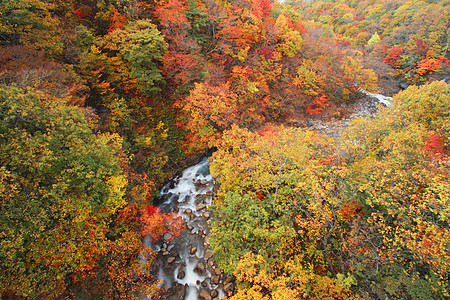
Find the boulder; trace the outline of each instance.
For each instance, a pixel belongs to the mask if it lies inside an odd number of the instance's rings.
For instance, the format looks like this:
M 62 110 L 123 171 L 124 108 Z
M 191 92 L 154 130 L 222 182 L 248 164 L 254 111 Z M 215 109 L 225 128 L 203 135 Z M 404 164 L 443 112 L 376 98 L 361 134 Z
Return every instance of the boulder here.
M 218 297 L 218 293 L 219 294 L 217 290 L 212 290 L 211 293 L 210 292 L 212 298 L 214 298 Z
M 166 299 L 169 300 L 177 300 L 184 299 L 185 295 L 185 286 L 177 283 L 167 291 Z
M 184 212 L 186 215 L 190 215 L 192 212 L 193 211 L 189 208 L 184 211 Z
M 196 210 L 199 211 L 200 211 L 206 208 L 206 204 L 202 203 L 200 203 L 196 206 Z
M 174 203 L 179 200 L 179 195 L 173 195 L 171 200 L 172 202 L 173 203 Z
M 213 254 L 212 250 L 209 250 L 209 249 L 205 251 L 204 257 L 205 261 L 209 260 L 213 255 Z
M 234 284 L 231 282 L 225 285 L 224 286 L 223 291 L 224 289 L 225 294 L 229 294 L 229 293 L 233 292 L 234 288 Z
M 204 188 L 205 188 L 205 184 L 207 183 L 204 183 L 200 180 L 198 180 L 194 182 L 196 190 L 199 191 Z
M 166 190 L 173 189 L 174 189 L 177 184 L 178 184 L 179 180 L 171 180 L 168 185 L 168 189 Z
M 208 291 L 206 290 L 200 290 L 199 295 L 199 299 L 204 300 L 210 300 L 212 299 Z
M 170 264 L 175 261 L 175 257 L 170 257 L 167 259 L 167 263 Z
M 224 281 L 224 285 L 227 285 L 228 283 L 233 282 L 235 281 L 235 277 L 233 275 L 229 275 L 229 277 L 228 275 Z
M 168 194 L 164 194 L 162 195 L 161 195 L 159 199 L 161 202 L 162 203 L 167 202 L 169 200 L 169 196 Z
M 214 258 L 210 258 L 208 261 L 209 266 L 213 267 L 214 265 L 215 267 L 215 259 Z
M 194 255 L 197 251 L 197 247 L 191 247 L 190 250 L 190 255 Z
M 192 231 L 194 227 L 192 225 L 188 225 L 186 226 L 189 231 Z
M 171 234 L 169 233 L 165 233 L 164 236 L 164 240 L 166 240 L 167 241 L 172 239 L 173 238 Z
M 177 277 L 178 279 L 182 280 L 185 276 L 185 274 L 186 276 L 185 271 L 179 271 Z
M 199 203 L 206 199 L 208 197 L 204 194 L 198 194 L 196 197 L 196 202 Z
M 182 264 L 179 269 L 178 272 L 177 278 L 179 279 L 183 279 L 184 278 L 186 274 L 185 275 L 186 264 Z
M 197 266 L 194 270 L 194 272 L 195 272 L 201 275 L 205 273 L 206 268 L 204 263 L 200 262 L 199 262 Z
M 219 276 L 215 275 L 211 276 L 211 284 L 214 285 L 218 285 L 219 283 Z
M 210 278 L 206 278 L 201 284 L 203 287 L 207 287 L 210 282 Z
M 175 246 L 176 245 L 172 244 L 167 247 L 167 251 L 172 251 L 172 250 Z
M 201 282 L 202 287 L 207 287 L 208 286 L 208 282 L 206 278 L 203 282 Z
M 210 215 L 210 213 L 208 212 L 203 212 L 202 216 L 206 219 L 209 219 Z
M 170 254 L 168 251 L 165 251 L 161 254 L 164 256 L 166 256 Z

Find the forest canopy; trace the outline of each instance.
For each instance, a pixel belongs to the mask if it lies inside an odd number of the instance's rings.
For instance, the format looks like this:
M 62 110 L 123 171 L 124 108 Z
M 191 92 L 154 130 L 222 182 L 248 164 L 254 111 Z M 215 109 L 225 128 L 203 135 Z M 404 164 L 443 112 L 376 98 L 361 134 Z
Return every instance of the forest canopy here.
M 232 299 L 398 299 L 444 299 L 449 297 L 450 255 L 449 209 L 450 95 L 449 85 L 450 1 L 398 0 L 273 1 L 269 0 L 170 0 L 76 1 L 17 0 L 0 2 L 0 292 L 2 299 L 70 298 L 79 299 L 103 298 L 164 297 L 153 268 L 157 253 L 144 244 L 145 236 L 155 242 L 167 232 L 176 237 L 184 227 L 177 213 L 162 213 L 155 207 L 161 185 L 205 154 L 213 152 L 210 162 L 211 173 L 218 181 L 218 190 L 211 207 L 211 247 L 219 267 L 236 279 L 236 289 L 228 296 Z M 391 109 L 379 104 L 375 115 L 349 121 L 352 111 L 368 101 L 367 91 L 393 96 Z M 309 126 L 317 124 L 344 123 L 332 137 Z M 148 257 L 145 264 L 138 258 L 143 255 Z

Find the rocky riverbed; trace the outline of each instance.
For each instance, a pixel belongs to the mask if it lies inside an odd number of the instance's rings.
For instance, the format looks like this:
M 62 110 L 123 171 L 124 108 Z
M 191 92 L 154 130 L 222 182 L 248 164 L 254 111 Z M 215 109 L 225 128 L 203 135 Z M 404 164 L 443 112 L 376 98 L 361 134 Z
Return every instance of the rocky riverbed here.
M 233 292 L 235 285 L 234 277 L 226 274 L 216 265 L 209 243 L 209 222 L 211 215 L 208 209 L 212 202 L 212 198 L 216 191 L 218 185 L 209 173 L 208 162 L 205 158 L 200 163 L 185 170 L 181 176 L 168 183 L 161 191 L 160 208 L 162 212 L 177 211 L 183 219 L 184 230 L 178 237 L 174 238 L 168 234 L 155 246 L 159 250 L 158 259 L 159 277 L 162 285 L 167 291 L 165 299 L 179 300 L 184 299 L 220 299 L 226 295 Z
M 356 118 L 365 117 L 371 117 L 378 111 L 380 107 L 390 107 L 392 103 L 388 102 L 393 98 L 366 92 L 365 96 L 355 104 L 350 105 L 342 104 L 341 105 L 343 109 L 349 111 L 348 116 L 334 120 L 324 120 L 319 117 L 310 119 L 299 125 L 310 130 L 316 130 L 334 137 L 334 138 L 339 139 L 344 128 L 348 127 L 351 121 Z

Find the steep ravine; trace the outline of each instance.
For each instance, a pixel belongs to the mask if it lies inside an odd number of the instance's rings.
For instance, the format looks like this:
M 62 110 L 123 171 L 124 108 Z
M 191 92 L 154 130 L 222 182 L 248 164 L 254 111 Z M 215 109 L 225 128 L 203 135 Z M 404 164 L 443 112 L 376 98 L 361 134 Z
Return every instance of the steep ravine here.
M 168 291 L 164 299 L 173 300 L 180 300 L 184 299 L 193 300 L 201 299 L 203 300 L 220 299 L 235 289 L 234 277 L 226 274 L 218 267 L 214 259 L 209 243 L 209 222 L 211 215 L 208 209 L 212 202 L 213 197 L 218 186 L 209 172 L 208 161 L 205 157 L 201 162 L 184 170 L 181 176 L 177 177 L 170 181 L 162 188 L 159 206 L 162 212 L 177 212 L 182 216 L 184 231 L 177 237 L 173 238 L 168 234 L 153 247 L 159 251 L 158 258 L 159 278 L 162 286 Z M 347 118 L 334 121 L 309 120 L 302 126 L 312 130 L 317 130 L 339 139 L 343 128 L 347 127 L 351 120 L 358 117 L 371 117 L 378 109 L 379 105 L 390 106 L 389 97 L 365 92 L 366 98 L 353 107 L 353 111 Z

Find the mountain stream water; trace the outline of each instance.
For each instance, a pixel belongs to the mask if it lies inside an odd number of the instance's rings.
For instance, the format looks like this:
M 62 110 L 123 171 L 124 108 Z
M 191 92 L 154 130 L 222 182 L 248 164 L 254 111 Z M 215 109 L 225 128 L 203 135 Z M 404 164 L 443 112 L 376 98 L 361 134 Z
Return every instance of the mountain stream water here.
M 163 212 L 178 212 L 182 217 L 184 229 L 179 236 L 172 239 L 168 233 L 153 248 L 159 251 L 159 277 L 162 286 L 168 290 L 167 299 L 186 299 L 190 300 L 203 299 L 221 299 L 225 294 L 224 290 L 228 292 L 233 289 L 232 277 L 225 274 L 215 263 L 212 252 L 209 248 L 209 232 L 208 221 L 211 215 L 207 208 L 211 205 L 214 192 L 214 180 L 209 172 L 208 161 L 205 157 L 200 163 L 185 169 L 181 176 L 172 180 L 161 189 L 159 208 Z

